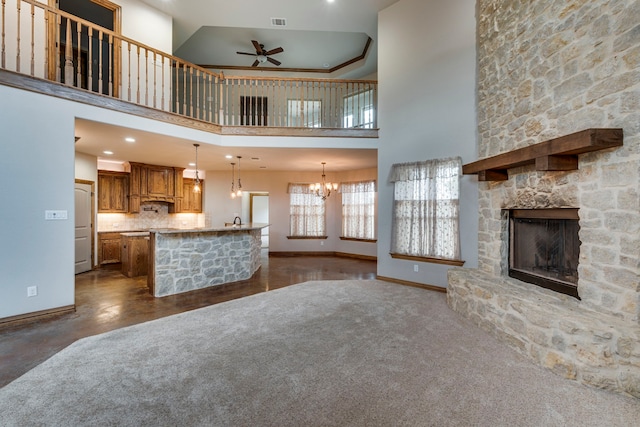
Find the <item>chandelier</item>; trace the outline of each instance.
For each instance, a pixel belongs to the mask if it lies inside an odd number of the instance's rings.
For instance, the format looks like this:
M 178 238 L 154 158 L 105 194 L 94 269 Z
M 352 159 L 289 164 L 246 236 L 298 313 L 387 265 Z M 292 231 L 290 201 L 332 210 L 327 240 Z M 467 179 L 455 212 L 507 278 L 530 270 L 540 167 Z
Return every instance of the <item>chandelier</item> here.
M 336 191 L 338 187 L 337 183 L 326 182 L 325 167 L 326 162 L 322 162 L 322 174 L 321 183 L 310 184 L 310 189 L 316 196 L 321 197 L 323 201 L 330 196 L 332 190 Z
M 195 143 L 193 144 L 194 146 L 196 151 L 195 162 L 195 180 L 193 188 L 193 192 L 196 193 L 200 193 L 201 191 L 201 182 L 199 178 L 198 171 L 198 150 L 199 144 Z

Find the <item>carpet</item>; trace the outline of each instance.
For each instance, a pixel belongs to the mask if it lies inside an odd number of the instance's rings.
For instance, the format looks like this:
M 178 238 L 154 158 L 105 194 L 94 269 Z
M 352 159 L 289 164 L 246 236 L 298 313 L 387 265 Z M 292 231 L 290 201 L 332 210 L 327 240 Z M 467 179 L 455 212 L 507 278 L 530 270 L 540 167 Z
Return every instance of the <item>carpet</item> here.
M 536 366 L 447 308 L 444 294 L 375 280 L 361 280 L 308 282 L 215 305 L 79 340 L 0 390 L 0 426 L 80 426 L 84 425 L 153 426 L 584 426 L 630 426 L 640 420 L 640 401 L 577 384 Z

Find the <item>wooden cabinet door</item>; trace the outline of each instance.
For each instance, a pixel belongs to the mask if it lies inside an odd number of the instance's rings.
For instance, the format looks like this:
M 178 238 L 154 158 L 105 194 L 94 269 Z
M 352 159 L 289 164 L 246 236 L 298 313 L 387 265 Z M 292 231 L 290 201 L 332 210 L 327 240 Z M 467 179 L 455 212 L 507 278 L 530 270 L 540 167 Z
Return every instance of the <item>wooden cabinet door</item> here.
M 202 213 L 202 191 L 204 191 L 204 181 L 200 180 L 201 192 L 197 193 L 193 191 L 195 180 L 190 178 L 184 178 L 183 183 L 183 189 L 182 208 L 181 212 Z
M 98 171 L 98 212 L 112 212 L 126 213 L 128 210 L 128 189 L 129 177 L 127 172 Z
M 121 244 L 120 233 L 114 232 L 104 232 L 102 233 L 98 233 L 99 264 L 101 265 L 117 263 L 121 263 Z
M 127 212 L 128 179 L 128 176 L 114 176 L 111 188 L 111 207 L 112 211 L 123 212 Z

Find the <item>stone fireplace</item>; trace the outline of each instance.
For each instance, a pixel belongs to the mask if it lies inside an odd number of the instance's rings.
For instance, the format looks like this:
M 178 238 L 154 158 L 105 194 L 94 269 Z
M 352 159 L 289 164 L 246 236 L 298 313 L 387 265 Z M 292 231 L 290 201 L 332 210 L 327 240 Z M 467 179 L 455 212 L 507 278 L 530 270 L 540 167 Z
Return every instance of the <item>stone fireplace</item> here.
M 579 0 L 540 2 L 477 1 L 477 68 L 478 158 L 487 166 L 470 171 L 479 177 L 479 268 L 450 268 L 447 300 L 451 308 L 530 359 L 560 375 L 593 386 L 640 398 L 640 40 L 637 35 L 640 10 L 634 0 L 584 2 Z M 578 262 L 575 271 L 564 272 L 560 281 L 575 287 L 575 296 L 530 283 L 512 272 L 509 261 L 514 256 L 510 232 L 510 213 L 572 209 L 577 216 Z M 590 128 L 623 130 L 624 144 L 597 151 L 575 153 L 564 148 L 574 134 Z M 547 244 L 541 240 L 539 248 L 524 249 L 518 256 L 527 269 L 563 270 L 554 257 L 560 247 L 543 248 Z M 556 229 L 566 242 L 573 231 Z M 527 155 L 527 161 L 520 161 L 523 153 Z
M 509 234 L 508 275 L 514 278 L 578 298 L 577 288 L 578 278 L 579 249 L 580 245 L 578 234 L 579 229 L 577 209 L 509 209 L 505 213 L 508 217 Z

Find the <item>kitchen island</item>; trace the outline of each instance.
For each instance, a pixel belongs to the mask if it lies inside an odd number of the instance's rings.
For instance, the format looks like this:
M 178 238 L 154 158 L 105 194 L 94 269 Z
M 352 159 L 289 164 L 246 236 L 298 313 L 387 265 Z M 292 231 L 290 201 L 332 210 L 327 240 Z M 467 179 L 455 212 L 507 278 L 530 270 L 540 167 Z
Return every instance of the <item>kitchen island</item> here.
M 153 296 L 160 297 L 248 279 L 260 268 L 261 229 L 269 225 L 253 223 L 242 225 L 193 229 L 150 229 L 148 284 Z

